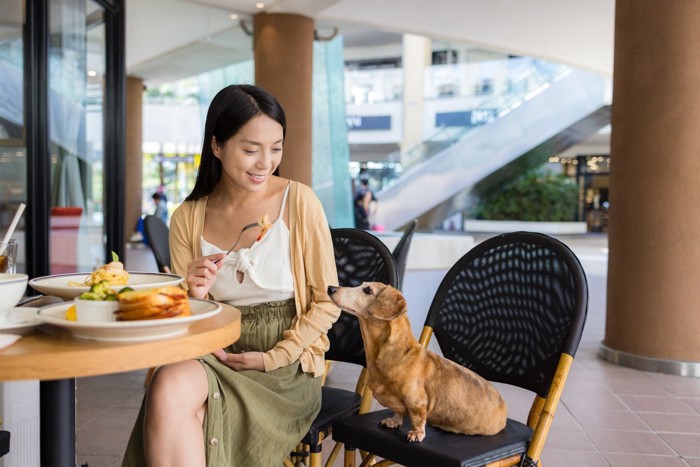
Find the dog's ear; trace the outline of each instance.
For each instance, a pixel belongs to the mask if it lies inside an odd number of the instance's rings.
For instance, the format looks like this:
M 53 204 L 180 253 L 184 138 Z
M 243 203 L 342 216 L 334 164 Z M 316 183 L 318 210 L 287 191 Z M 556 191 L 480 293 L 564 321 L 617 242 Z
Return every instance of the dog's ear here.
M 392 320 L 407 312 L 407 305 L 405 299 L 400 291 L 390 286 L 387 286 L 378 294 L 376 300 L 369 306 L 367 310 L 370 315 L 378 319 L 388 320 Z

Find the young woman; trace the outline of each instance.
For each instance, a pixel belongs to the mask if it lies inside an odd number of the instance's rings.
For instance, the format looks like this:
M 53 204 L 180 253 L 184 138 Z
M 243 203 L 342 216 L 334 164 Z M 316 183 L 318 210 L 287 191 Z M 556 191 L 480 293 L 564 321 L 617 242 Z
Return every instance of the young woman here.
M 320 201 L 308 186 L 273 175 L 282 158 L 286 124 L 283 109 L 272 95 L 255 86 L 238 85 L 226 87 L 214 97 L 207 116 L 201 162 L 193 192 L 171 217 L 170 236 L 171 261 L 174 272 L 185 277 L 190 297 L 215 299 L 236 306 L 242 314 L 241 338 L 229 347 L 194 360 L 161 367 L 151 383 L 124 457 L 124 466 L 278 466 L 304 435 L 320 409 L 321 377 L 325 368 L 324 353 L 328 348 L 327 331 L 341 313 L 326 294 L 327 285 L 338 284 L 330 232 Z M 226 255 L 245 226 L 268 215 L 272 225 L 265 233 L 257 226 L 243 231 L 236 249 Z

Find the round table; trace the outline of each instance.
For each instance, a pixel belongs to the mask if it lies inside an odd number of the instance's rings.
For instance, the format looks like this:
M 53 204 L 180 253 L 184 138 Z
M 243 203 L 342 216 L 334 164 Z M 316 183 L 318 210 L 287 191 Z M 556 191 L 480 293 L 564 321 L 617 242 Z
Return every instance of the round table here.
M 32 379 L 41 381 L 40 394 L 42 465 L 75 467 L 75 378 L 123 372 L 154 367 L 198 357 L 227 346 L 236 341 L 240 335 L 240 312 L 235 308 L 222 303 L 223 310 L 213 317 L 192 323 L 183 334 L 167 339 L 124 343 L 106 342 L 76 338 L 66 329 L 45 325 L 0 352 L 0 381 L 23 380 Z M 45 304 L 31 302 L 27 306 Z
M 116 342 L 106 342 L 76 338 L 67 330 L 52 326 L 42 325 L 40 330 L 25 336 L 16 343 L 0 352 L 0 381 L 35 379 L 45 381 L 50 380 L 109 374 L 148 368 L 198 357 L 224 347 L 236 341 L 240 335 L 240 314 L 238 310 L 228 305 L 222 305 L 224 309 L 213 317 L 192 323 L 183 334 L 168 339 L 128 343 Z

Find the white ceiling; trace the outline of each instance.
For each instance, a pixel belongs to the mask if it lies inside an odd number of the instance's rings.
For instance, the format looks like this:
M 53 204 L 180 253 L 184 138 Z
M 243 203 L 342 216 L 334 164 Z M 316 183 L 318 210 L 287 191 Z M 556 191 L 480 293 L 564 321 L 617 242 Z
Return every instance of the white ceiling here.
M 252 41 L 240 25 L 241 20 L 251 25 L 251 16 L 262 11 L 302 14 L 316 19 L 317 28 L 322 34 L 337 28 L 344 37 L 346 46 L 365 46 L 369 42 L 400 41 L 400 34 L 407 33 L 422 35 L 435 39 L 518 55 L 528 55 L 571 65 L 612 76 L 613 52 L 614 0 L 442 0 L 438 2 L 422 0 L 271 0 L 263 11 L 255 8 L 255 0 L 127 0 L 127 40 L 126 60 L 128 75 L 144 78 L 147 84 L 186 77 L 242 60 L 252 55 Z M 234 20 L 228 18 L 233 12 L 239 16 Z

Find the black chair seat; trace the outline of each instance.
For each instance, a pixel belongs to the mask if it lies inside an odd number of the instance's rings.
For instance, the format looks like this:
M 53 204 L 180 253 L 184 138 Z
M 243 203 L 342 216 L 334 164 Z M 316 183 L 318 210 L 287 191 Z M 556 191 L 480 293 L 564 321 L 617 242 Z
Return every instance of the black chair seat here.
M 322 387 L 322 402 L 320 411 L 301 443 L 312 445 L 316 445 L 331 432 L 333 421 L 341 417 L 357 414 L 359 411 L 361 399 L 360 395 L 352 391 L 329 387 Z M 320 433 L 324 434 L 323 438 L 319 439 Z
M 8 453 L 10 449 L 10 432 L 6 431 L 2 430 L 4 431 L 0 431 L 0 457 L 1 457 Z
M 526 452 L 532 433 L 528 426 L 514 420 L 508 419 L 506 428 L 498 434 L 490 436 L 473 436 L 451 433 L 426 425 L 426 437 L 423 443 L 410 443 L 405 440 L 411 424 L 407 416 L 399 429 L 391 429 L 379 426 L 379 422 L 383 419 L 392 416 L 392 410 L 382 410 L 338 420 L 333 424 L 333 440 L 370 453 L 406 466 L 418 466 L 471 467 L 482 466 L 492 461 Z M 360 440 L 359 446 L 352 445 Z

